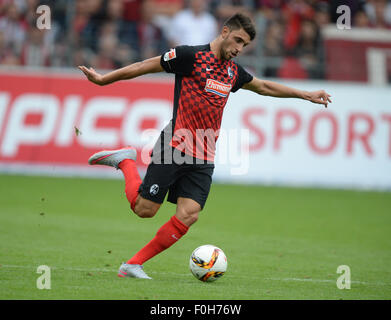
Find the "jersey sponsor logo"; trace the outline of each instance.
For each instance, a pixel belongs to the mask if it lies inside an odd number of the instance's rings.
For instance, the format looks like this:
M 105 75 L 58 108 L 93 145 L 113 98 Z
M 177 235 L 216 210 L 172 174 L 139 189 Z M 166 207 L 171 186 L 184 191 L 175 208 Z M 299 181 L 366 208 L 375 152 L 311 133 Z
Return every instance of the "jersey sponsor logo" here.
M 205 87 L 205 91 L 213 93 L 218 95 L 222 97 L 227 97 L 230 91 L 231 91 L 232 85 L 230 84 L 225 84 L 217 81 L 213 79 L 207 79 L 206 85 Z
M 176 51 L 175 49 L 176 48 L 172 49 L 164 54 L 164 58 L 163 56 L 164 61 L 168 61 L 173 59 L 176 58 Z

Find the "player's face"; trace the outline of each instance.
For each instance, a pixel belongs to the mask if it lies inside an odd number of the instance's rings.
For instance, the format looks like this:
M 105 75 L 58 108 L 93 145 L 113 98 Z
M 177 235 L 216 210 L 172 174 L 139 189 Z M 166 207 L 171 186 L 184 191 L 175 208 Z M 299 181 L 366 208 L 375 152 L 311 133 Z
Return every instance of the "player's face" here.
M 251 41 L 250 37 L 244 29 L 232 30 L 231 31 L 228 27 L 224 27 L 222 33 L 223 40 L 221 47 L 221 51 L 220 53 L 223 60 L 229 60 L 235 57 L 241 53 L 244 47 L 246 47 Z

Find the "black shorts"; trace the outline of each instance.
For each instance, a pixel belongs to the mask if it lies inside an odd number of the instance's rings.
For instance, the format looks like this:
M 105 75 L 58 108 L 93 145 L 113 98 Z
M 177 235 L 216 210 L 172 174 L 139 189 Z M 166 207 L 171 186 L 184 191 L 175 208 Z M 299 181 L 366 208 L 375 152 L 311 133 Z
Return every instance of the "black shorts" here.
M 140 195 L 144 198 L 160 204 L 164 201 L 165 197 L 168 191 L 168 196 L 167 201 L 173 203 L 177 203 L 178 197 L 190 198 L 200 204 L 202 210 L 203 209 L 209 193 L 212 180 L 212 176 L 214 169 L 214 165 L 209 163 L 207 164 L 181 164 L 179 165 L 175 163 L 169 164 L 156 164 L 152 162 L 148 167 L 144 180 L 139 189 Z
M 187 155 L 172 147 L 169 143 L 172 137 L 172 122 L 170 122 L 162 132 L 152 151 L 151 158 L 151 162 L 147 169 L 144 179 L 139 189 L 139 194 L 144 198 L 160 204 L 163 203 L 168 191 L 167 201 L 176 204 L 178 197 L 190 198 L 200 204 L 202 210 L 203 209 L 210 190 L 214 168 L 214 163 L 192 157 Z

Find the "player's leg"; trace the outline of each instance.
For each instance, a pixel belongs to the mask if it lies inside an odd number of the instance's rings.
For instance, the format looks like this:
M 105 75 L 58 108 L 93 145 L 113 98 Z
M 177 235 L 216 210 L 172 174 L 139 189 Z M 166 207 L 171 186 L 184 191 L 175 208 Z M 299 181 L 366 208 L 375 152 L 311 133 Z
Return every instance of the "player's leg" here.
M 127 147 L 122 149 L 112 150 L 104 150 L 94 154 L 89 158 L 88 163 L 91 165 L 102 165 L 111 166 L 122 171 L 124 175 L 125 181 L 125 190 L 126 196 L 133 210 L 138 196 L 138 190 L 142 182 L 142 181 L 138 172 L 135 161 L 137 157 L 137 153 L 135 149 L 131 147 Z
M 142 265 L 155 256 L 170 247 L 184 236 L 192 225 L 198 220 L 199 213 L 205 204 L 210 188 L 212 175 L 214 166 L 205 166 L 195 167 L 195 171 L 189 171 L 178 179 L 170 188 L 169 192 L 168 201 L 172 202 L 177 204 L 176 212 L 157 232 L 153 239 L 130 259 L 127 262 L 128 265 Z
M 112 150 L 103 150 L 91 156 L 88 161 L 90 165 L 102 165 L 111 166 L 122 171 L 125 181 L 125 193 L 132 210 L 139 216 L 143 218 L 153 217 L 159 209 L 163 199 L 159 198 L 160 203 L 149 200 L 139 196 L 139 189 L 142 183 L 135 161 L 137 156 L 136 150 L 130 146 L 122 149 Z
M 97 164 L 113 166 L 123 172 L 125 179 L 125 193 L 133 211 L 139 216 L 143 218 L 152 217 L 155 215 L 164 199 L 170 185 L 172 185 L 178 177 L 178 170 L 179 166 L 174 164 L 155 164 L 153 162 L 149 165 L 143 183 L 140 177 L 135 164 L 136 155 L 134 149 L 125 148 L 119 150 L 103 151 L 93 155 L 89 160 L 89 164 Z M 181 236 L 187 232 L 188 227 L 174 216 L 170 220 L 159 229 L 154 239 L 131 259 L 127 263 L 123 263 L 120 267 L 118 274 L 119 277 L 132 277 L 150 279 L 143 270 L 142 263 L 172 245 L 172 240 L 177 241 Z
M 179 169 L 181 167 L 173 163 L 169 164 L 159 164 L 151 163 L 148 167 L 147 172 L 142 183 L 139 188 L 139 194 L 136 199 L 134 209 L 135 213 L 141 217 L 145 218 L 154 216 L 164 199 L 170 186 L 174 185 L 180 174 Z M 157 231 L 153 239 L 150 241 L 139 251 L 125 263 L 121 267 L 118 273 L 118 277 L 126 277 L 149 278 L 142 269 L 142 264 L 169 247 L 184 235 L 187 231 L 189 227 L 184 224 L 174 215 Z
M 189 227 L 177 218 L 177 214 L 173 216 L 164 224 L 159 229 L 152 240 L 150 241 L 130 259 L 125 263 L 122 264 L 117 275 L 120 277 L 133 277 L 138 278 L 151 279 L 143 270 L 143 264 L 158 254 L 170 247 L 187 233 Z M 197 215 L 196 213 L 191 213 L 187 210 L 191 210 L 187 204 L 186 209 L 179 210 L 182 215 L 186 211 L 193 217 Z
M 141 265 L 163 251 L 169 248 L 186 234 L 190 226 L 196 222 L 201 209 L 201 205 L 192 199 L 186 198 L 177 198 L 177 205 L 176 214 L 171 217 L 170 220 L 160 227 L 153 239 L 130 259 L 126 264 L 136 264 Z
M 142 218 L 151 218 L 156 214 L 160 207 L 163 200 L 161 199 L 157 202 L 147 199 L 143 198 L 139 193 L 142 182 L 140 177 L 134 160 L 129 159 L 125 159 L 119 164 L 119 168 L 123 172 L 125 180 L 125 193 L 132 210 L 135 214 Z
M 176 218 L 188 227 L 189 227 L 195 223 L 198 219 L 199 214 L 201 210 L 201 206 L 199 203 L 192 199 L 188 198 L 178 197 L 177 199 Z
M 132 159 L 125 159 L 119 163 L 119 168 L 122 172 L 124 176 L 125 182 L 125 193 L 132 210 L 135 212 L 135 207 L 138 196 L 138 190 L 142 182 L 134 160 Z
M 178 218 L 176 214 L 175 214 L 164 224 L 160 227 L 152 240 L 150 241 L 127 262 L 129 264 L 137 264 L 141 265 L 150 259 L 171 246 L 187 233 L 189 226 L 185 224 L 180 220 Z

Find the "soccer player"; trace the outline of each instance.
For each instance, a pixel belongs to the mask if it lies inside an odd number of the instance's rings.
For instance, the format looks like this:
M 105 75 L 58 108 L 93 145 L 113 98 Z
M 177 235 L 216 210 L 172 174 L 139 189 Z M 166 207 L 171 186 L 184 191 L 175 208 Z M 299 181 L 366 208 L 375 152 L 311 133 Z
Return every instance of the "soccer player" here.
M 92 155 L 89 160 L 89 164 L 111 166 L 121 170 L 125 179 L 125 192 L 133 212 L 141 218 L 151 218 L 157 213 L 167 193 L 169 202 L 176 203 L 176 213 L 157 232 L 153 239 L 125 263 L 120 266 L 118 276 L 150 279 L 143 269 L 144 263 L 172 245 L 187 233 L 189 227 L 195 223 L 206 202 L 210 188 L 214 166 L 215 145 L 220 127 L 224 108 L 230 93 L 243 89 L 250 90 L 261 95 L 285 98 L 299 98 L 326 106 L 331 102 L 329 94 L 322 90 L 310 92 L 295 89 L 270 81 L 258 79 L 247 72 L 239 65 L 232 60 L 254 39 L 256 32 L 251 20 L 246 15 L 236 14 L 225 22 L 219 35 L 210 44 L 195 46 L 178 46 L 159 56 L 135 63 L 102 75 L 91 68 L 79 66 L 89 80 L 98 85 L 107 85 L 117 81 L 131 79 L 147 74 L 165 71 L 175 74 L 173 117 L 170 123 L 163 130 L 152 151 L 150 163 L 143 181 L 140 177 L 135 164 L 136 152 L 134 148 L 128 147 L 117 150 L 105 150 Z

